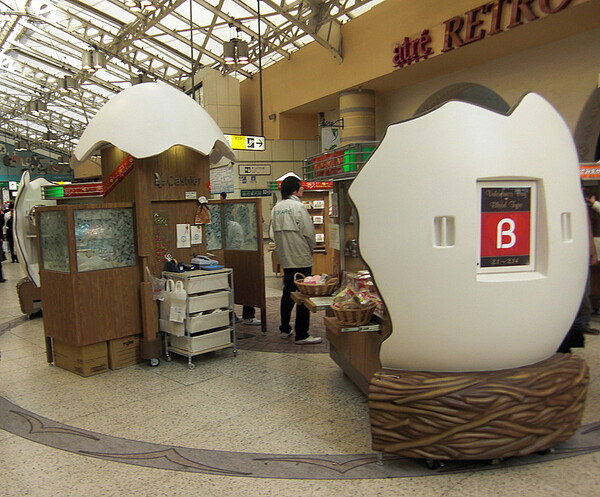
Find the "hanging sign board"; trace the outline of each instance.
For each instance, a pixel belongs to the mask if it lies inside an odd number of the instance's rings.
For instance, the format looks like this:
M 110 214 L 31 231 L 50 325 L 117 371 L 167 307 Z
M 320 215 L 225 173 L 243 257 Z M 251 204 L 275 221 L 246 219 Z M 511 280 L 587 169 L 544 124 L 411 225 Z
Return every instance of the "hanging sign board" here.
M 583 179 L 600 179 L 600 163 L 581 163 L 580 166 L 580 177 Z
M 509 183 L 490 182 L 480 184 L 479 188 L 481 196 L 481 223 L 479 272 L 505 272 L 534 270 L 535 214 L 535 182 L 513 182 Z
M 265 137 L 261 136 L 232 135 L 231 135 L 225 135 L 231 148 L 235 150 L 246 150 L 265 151 Z
M 239 175 L 271 175 L 271 164 L 255 164 L 253 165 L 239 165 L 239 170 L 238 168 Z

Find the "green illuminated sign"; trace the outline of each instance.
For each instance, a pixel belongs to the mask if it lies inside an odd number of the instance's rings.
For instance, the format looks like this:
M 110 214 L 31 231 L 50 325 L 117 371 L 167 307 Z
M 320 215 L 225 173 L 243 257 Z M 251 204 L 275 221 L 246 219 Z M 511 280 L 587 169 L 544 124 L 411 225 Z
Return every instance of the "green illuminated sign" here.
M 271 192 L 270 190 L 265 188 L 266 189 L 241 189 L 241 196 L 242 198 L 253 197 L 266 197 L 271 196 Z

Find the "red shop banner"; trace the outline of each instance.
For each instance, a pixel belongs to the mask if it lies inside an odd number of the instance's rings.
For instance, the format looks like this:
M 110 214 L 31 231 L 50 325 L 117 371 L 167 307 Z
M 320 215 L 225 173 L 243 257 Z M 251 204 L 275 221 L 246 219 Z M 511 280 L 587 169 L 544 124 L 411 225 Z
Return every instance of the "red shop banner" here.
M 100 196 L 102 196 L 104 190 L 103 183 L 89 183 L 82 185 L 72 184 L 66 185 L 62 185 L 63 191 L 63 196 L 68 198 L 69 197 Z
M 132 156 L 128 155 L 103 182 L 104 196 L 108 195 L 131 171 L 133 168 L 134 160 Z

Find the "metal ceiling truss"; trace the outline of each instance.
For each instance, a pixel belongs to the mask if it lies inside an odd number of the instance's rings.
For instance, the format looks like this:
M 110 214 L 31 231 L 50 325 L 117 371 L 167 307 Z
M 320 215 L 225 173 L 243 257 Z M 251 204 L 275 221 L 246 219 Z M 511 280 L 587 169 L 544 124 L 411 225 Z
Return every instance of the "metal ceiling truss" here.
M 202 68 L 208 67 L 241 79 L 253 77 L 261 68 L 283 58 L 289 59 L 295 51 L 314 39 L 337 59 L 342 62 L 341 24 L 350 20 L 368 4 L 375 4 L 384 0 L 153 0 L 155 11 L 134 13 L 119 0 L 0 0 L 0 130 L 4 135 L 56 153 L 69 153 L 90 120 L 111 96 L 130 86 L 134 77 L 147 76 L 182 89 L 190 86 L 190 76 Z M 234 37 L 245 40 L 250 46 L 249 63 L 243 66 L 225 64 L 222 44 Z M 107 57 L 106 68 L 94 72 L 84 70 L 81 63 L 84 52 L 99 51 Z M 74 78 L 76 93 L 61 91 L 61 80 L 66 76 Z M 30 110 L 31 101 L 44 101 L 49 112 L 36 114 Z M 51 143 L 43 142 L 43 135 L 49 129 L 58 136 L 58 141 Z

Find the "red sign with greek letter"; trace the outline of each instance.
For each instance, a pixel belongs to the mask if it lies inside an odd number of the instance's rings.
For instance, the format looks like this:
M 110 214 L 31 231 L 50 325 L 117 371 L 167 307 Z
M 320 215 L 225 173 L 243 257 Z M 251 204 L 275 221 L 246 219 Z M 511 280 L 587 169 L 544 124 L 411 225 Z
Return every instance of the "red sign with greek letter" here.
M 530 265 L 531 255 L 531 188 L 495 187 L 493 188 L 482 188 L 481 207 L 481 230 L 480 267 L 485 268 L 520 266 Z

